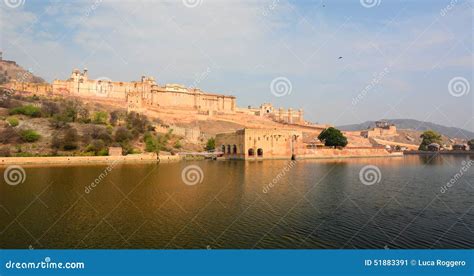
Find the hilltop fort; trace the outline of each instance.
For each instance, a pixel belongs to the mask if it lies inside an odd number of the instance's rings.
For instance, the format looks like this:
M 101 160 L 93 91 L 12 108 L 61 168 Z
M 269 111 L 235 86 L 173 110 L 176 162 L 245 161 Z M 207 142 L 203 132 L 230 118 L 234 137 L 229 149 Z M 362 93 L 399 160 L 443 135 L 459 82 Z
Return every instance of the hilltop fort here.
M 275 108 L 269 103 L 262 104 L 259 108 L 239 108 L 236 104 L 236 97 L 228 95 L 219 94 L 203 91 L 197 88 L 191 88 L 178 84 L 158 84 L 153 77 L 142 76 L 140 80 L 131 82 L 113 81 L 109 79 L 89 79 L 87 68 L 82 71 L 74 68 L 68 80 L 54 80 L 52 84 L 25 82 L 14 80 L 5 86 L 12 90 L 32 93 L 36 95 L 51 96 L 55 95 L 66 96 L 71 96 L 111 102 L 120 104 L 128 110 L 146 114 L 155 111 L 177 110 L 209 116 L 231 114 L 245 114 L 271 118 L 273 121 L 294 124 L 306 124 L 302 109 L 296 110 L 291 109 Z

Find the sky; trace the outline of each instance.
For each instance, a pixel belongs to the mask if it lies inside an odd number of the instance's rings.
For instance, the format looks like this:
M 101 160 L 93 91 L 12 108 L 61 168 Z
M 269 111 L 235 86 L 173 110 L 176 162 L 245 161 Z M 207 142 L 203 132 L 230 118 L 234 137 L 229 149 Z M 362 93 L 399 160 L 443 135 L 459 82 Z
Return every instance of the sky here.
M 47 80 L 67 79 L 74 68 L 88 68 L 90 78 L 106 78 L 119 81 L 139 80 L 142 75 L 153 76 L 159 84 L 176 83 L 200 88 L 205 91 L 236 96 L 239 107 L 256 106 L 269 101 L 276 107 L 304 109 L 306 119 L 316 123 L 339 125 L 358 123 L 369 120 L 407 118 L 459 127 L 474 131 L 473 18 L 474 1 L 470 0 L 379 0 L 287 1 L 283 0 L 251 1 L 228 0 L 120 1 L 1 0 L 0 5 L 0 45 L 4 59 L 12 60 Z

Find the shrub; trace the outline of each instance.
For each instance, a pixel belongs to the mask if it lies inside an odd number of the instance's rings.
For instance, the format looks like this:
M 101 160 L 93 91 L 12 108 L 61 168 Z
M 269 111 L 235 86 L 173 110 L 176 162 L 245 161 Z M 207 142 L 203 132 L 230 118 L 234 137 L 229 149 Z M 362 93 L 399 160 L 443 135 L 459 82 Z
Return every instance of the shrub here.
M 53 128 L 57 129 L 64 128 L 68 126 L 68 122 L 71 122 L 70 118 L 67 117 L 63 115 L 57 114 L 56 114 L 49 120 L 50 122 L 50 126 Z
M 156 138 L 150 133 L 148 132 L 144 135 L 145 149 L 148 152 L 154 152 L 156 151 L 157 143 Z
M 63 149 L 66 150 L 72 150 L 76 149 L 78 145 L 77 146 L 78 137 L 77 130 L 73 128 L 70 128 L 66 130 L 63 140 Z
M 132 135 L 128 129 L 124 127 L 120 127 L 116 130 L 115 135 L 115 142 L 117 142 L 119 143 L 127 141 L 132 138 Z
M 9 126 L 4 129 L 4 130 L 0 132 L 0 143 L 6 144 L 10 143 L 14 143 L 19 142 L 21 137 L 20 136 L 16 130 L 13 127 Z
M 10 110 L 9 113 L 12 115 L 21 114 L 26 115 L 32 117 L 39 117 L 41 116 L 41 112 L 40 108 L 37 107 L 32 105 L 24 105 L 26 106 L 17 107 Z
M 10 148 L 8 147 L 4 147 L 0 148 L 0 156 L 3 157 L 10 157 L 11 155 Z
M 7 117 L 7 122 L 8 122 L 10 126 L 15 127 L 19 125 L 19 121 L 18 118 L 14 117 L 9 117 L 8 119 Z
M 43 115 L 47 117 L 51 117 L 56 114 L 60 112 L 60 110 L 58 104 L 54 102 L 50 101 L 46 101 L 42 103 L 42 107 L 41 108 Z
M 181 149 L 182 147 L 181 143 L 178 139 L 178 141 L 176 141 L 174 145 L 172 146 L 177 149 Z
M 211 137 L 212 138 L 209 138 L 206 144 L 205 149 L 207 151 L 214 150 L 215 148 L 215 138 Z
M 151 126 L 149 121 L 146 116 L 133 112 L 131 112 L 127 115 L 126 120 L 128 129 L 131 129 L 133 134 L 134 133 L 143 133 L 148 130 Z
M 96 155 L 101 156 L 106 156 L 110 153 L 108 153 L 108 149 L 104 148 L 105 149 L 102 149 L 96 153 Z
M 118 120 L 123 119 L 125 116 L 124 112 L 123 112 L 119 110 L 115 110 L 111 112 L 110 115 L 109 123 L 114 126 L 117 124 Z
M 92 140 L 92 142 L 86 147 L 85 152 L 92 152 L 96 155 L 108 155 L 107 149 L 105 147 L 105 142 L 99 139 L 94 139 L 96 140 Z M 107 152 L 107 154 L 103 154 L 104 150 L 105 151 Z M 102 154 L 100 154 L 101 152 Z
M 36 131 L 30 129 L 26 129 L 21 131 L 20 130 L 20 135 L 22 140 L 25 142 L 34 142 L 38 140 L 39 140 L 40 136 Z
M 98 111 L 100 112 L 95 112 L 93 115 L 92 123 L 97 124 L 106 124 L 107 122 L 108 117 L 108 113 L 106 112 Z

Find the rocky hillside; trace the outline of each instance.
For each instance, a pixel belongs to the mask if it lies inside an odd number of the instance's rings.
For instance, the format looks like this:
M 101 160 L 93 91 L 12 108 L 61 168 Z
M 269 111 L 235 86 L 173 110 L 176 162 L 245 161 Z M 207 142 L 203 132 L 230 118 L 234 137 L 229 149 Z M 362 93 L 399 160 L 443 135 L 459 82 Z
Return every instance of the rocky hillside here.
M 0 84 L 7 83 L 13 80 L 16 80 L 22 82 L 30 82 L 39 83 L 46 82 L 41 78 L 36 76 L 30 71 L 23 68 L 13 61 L 5 60 L 0 60 Z
M 422 132 L 426 130 L 433 130 L 441 134 L 450 138 L 466 139 L 466 138 L 470 139 L 474 138 L 474 132 L 454 127 L 449 127 L 429 122 L 425 122 L 412 119 L 387 119 L 386 122 L 397 125 L 397 129 L 413 130 L 415 131 Z M 349 131 L 362 130 L 376 126 L 375 125 L 375 121 L 367 121 L 361 124 L 357 124 L 338 126 L 339 129 Z

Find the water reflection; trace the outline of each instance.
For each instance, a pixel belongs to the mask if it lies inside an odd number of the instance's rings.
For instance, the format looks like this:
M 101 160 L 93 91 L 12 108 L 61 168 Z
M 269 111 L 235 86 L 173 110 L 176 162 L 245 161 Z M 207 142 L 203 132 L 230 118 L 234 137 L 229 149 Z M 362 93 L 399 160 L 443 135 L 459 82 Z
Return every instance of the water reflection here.
M 447 156 L 430 158 L 426 156 L 410 156 L 403 158 L 369 158 L 334 160 L 300 160 L 293 165 L 288 161 L 243 162 L 239 161 L 210 161 L 161 164 L 118 165 L 89 192 L 85 194 L 85 187 L 95 181 L 106 166 L 26 167 L 27 180 L 19 186 L 1 185 L 1 235 L 2 248 L 27 248 L 31 245 L 36 248 L 300 248 L 382 248 L 387 245 L 391 248 L 472 248 L 474 241 L 469 229 L 474 229 L 472 212 L 469 208 L 474 204 L 472 185 L 474 178 L 473 170 L 468 170 L 456 184 L 443 194 L 439 189 L 457 173 L 466 157 Z M 181 171 L 188 165 L 197 165 L 203 170 L 203 182 L 192 186 L 186 185 L 181 178 Z M 378 166 L 381 173 L 380 183 L 369 186 L 360 183 L 359 172 L 366 165 Z M 262 189 L 270 183 L 274 184 L 265 193 Z

